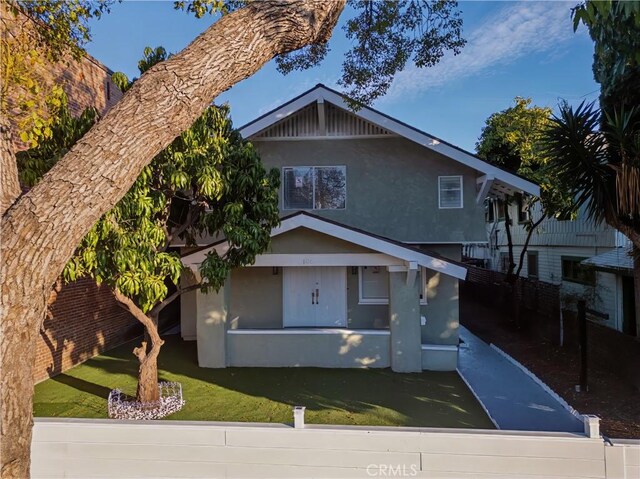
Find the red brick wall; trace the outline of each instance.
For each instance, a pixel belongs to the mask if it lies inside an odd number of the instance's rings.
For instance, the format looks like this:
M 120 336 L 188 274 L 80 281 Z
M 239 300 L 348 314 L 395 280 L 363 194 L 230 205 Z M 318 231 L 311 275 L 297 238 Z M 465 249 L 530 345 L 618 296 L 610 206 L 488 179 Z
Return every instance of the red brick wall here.
M 75 115 L 79 115 L 86 107 L 93 107 L 102 115 L 110 108 L 117 103 L 123 94 L 111 80 L 112 71 L 90 55 L 86 55 L 78 61 L 69 56 L 62 58 L 58 63 L 38 63 L 33 66 L 34 75 L 38 80 L 44 92 L 48 92 L 53 85 L 62 85 L 68 97 L 70 110 Z M 34 37 L 36 34 L 33 20 L 21 13 L 16 16 L 6 11 L 6 2 L 0 2 L 0 14 L 2 34 L 11 37 L 23 38 L 22 33 Z M 23 114 L 19 108 L 19 102 L 25 91 L 11 88 L 8 92 L 8 100 L 15 144 L 17 149 L 24 149 L 25 145 L 20 142 L 18 124 Z
M 142 329 L 137 320 L 119 307 L 106 287 L 97 287 L 92 280 L 83 279 L 62 288 L 52 309 L 53 316 L 44 322 L 44 330 L 38 342 L 33 379 L 37 382 L 62 372 L 141 333 Z M 86 107 L 93 107 L 102 115 L 119 101 L 123 94 L 111 80 L 111 71 L 91 56 L 85 55 L 79 60 L 68 57 L 55 64 L 34 64 L 34 72 L 44 91 L 49 91 L 53 85 L 61 85 L 67 94 L 71 113 L 78 116 Z M 0 2 L 0 15 L 2 35 L 18 36 L 23 35 L 36 35 L 33 20 L 21 14 L 16 16 L 6 11 L 6 2 Z M 24 92 L 15 89 L 8 92 L 8 102 L 16 149 L 22 149 L 26 147 L 18 139 L 19 135 L 18 126 L 22 113 L 19 109 L 19 101 Z
M 34 380 L 38 382 L 62 372 L 106 350 L 116 346 L 142 333 L 141 324 L 127 312 L 118 306 L 107 286 L 98 287 L 92 279 L 81 279 L 63 287 L 51 309 L 53 316 L 45 320 L 44 329 L 38 342 L 34 372 Z

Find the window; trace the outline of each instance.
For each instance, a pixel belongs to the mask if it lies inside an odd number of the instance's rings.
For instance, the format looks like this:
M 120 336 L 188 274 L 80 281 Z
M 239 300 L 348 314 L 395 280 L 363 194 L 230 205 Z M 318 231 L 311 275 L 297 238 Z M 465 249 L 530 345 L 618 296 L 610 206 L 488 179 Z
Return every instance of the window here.
M 484 202 L 485 208 L 485 221 L 488 222 L 493 223 L 495 220 L 495 214 L 494 203 L 492 200 L 488 199 Z
M 533 279 L 537 279 L 539 274 L 538 263 L 538 251 L 531 251 L 527 253 L 527 265 L 528 277 Z
M 501 199 L 499 199 L 496 204 L 497 212 L 499 221 L 504 221 L 506 217 L 505 212 L 505 207 L 506 203 Z
M 595 270 L 579 263 L 588 258 L 582 257 L 563 257 L 561 258 L 562 264 L 562 279 L 568 281 L 590 285 L 595 285 L 596 281 Z
M 463 208 L 462 176 L 441 176 L 438 178 L 439 182 L 439 208 L 444 209 Z
M 359 304 L 372 304 L 385 305 L 389 303 L 389 274 L 386 266 L 366 266 L 359 268 Z M 421 279 L 422 287 L 420 297 L 420 305 L 427 305 L 427 285 L 426 270 L 421 267 Z
M 529 221 L 530 217 L 529 208 L 527 203 L 522 195 L 518 195 L 517 201 L 518 213 L 518 223 L 525 223 Z
M 308 209 L 312 210 L 331 209 L 346 209 L 346 166 L 332 166 L 330 167 L 289 167 L 283 168 L 283 201 L 284 209 Z

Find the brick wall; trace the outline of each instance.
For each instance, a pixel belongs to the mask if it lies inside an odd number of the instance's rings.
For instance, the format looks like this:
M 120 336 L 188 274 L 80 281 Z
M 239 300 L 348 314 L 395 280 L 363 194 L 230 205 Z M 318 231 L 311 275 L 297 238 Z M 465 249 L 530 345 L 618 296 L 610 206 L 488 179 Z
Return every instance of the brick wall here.
M 142 329 L 137 320 L 119 307 L 106 287 L 97 287 L 92 280 L 83 279 L 62 288 L 52 309 L 53 316 L 44 322 L 44 330 L 38 342 L 33 379 L 37 382 L 64 371 L 141 333 Z M 71 113 L 78 116 L 86 107 L 93 107 L 102 115 L 120 100 L 123 94 L 111 80 L 112 71 L 87 53 L 79 61 L 67 56 L 54 64 L 37 64 L 32 68 L 44 91 L 49 91 L 54 84 L 61 85 L 67 94 Z M 24 35 L 34 39 L 35 32 L 33 20 L 21 14 L 15 16 L 7 11 L 6 2 L 0 2 L 0 15 L 2 34 L 11 36 Z M 18 126 L 22 113 L 18 107 L 23 92 L 18 89 L 9 90 L 7 98 L 16 149 L 24 149 L 25 145 L 18 140 L 19 133 Z
M 118 306 L 107 286 L 98 287 L 92 279 L 81 279 L 63 287 L 51 309 L 52 316 L 44 321 L 44 329 L 38 342 L 34 372 L 34 380 L 38 382 L 62 372 L 108 349 L 116 346 L 142 333 L 142 328 L 139 322 L 123 309 Z
M 68 96 L 70 111 L 75 115 L 79 115 L 86 107 L 95 107 L 101 116 L 120 100 L 123 94 L 111 80 L 112 71 L 90 55 L 86 54 L 78 61 L 67 55 L 56 63 L 37 64 L 33 66 L 34 74 L 42 85 L 42 92 L 48 92 L 54 84 L 62 86 Z M 0 2 L 0 14 L 2 34 L 12 37 L 24 34 L 33 37 L 37 34 L 34 28 L 34 21 L 22 14 L 15 16 L 7 11 L 6 2 Z M 19 110 L 19 103 L 24 92 L 17 89 L 10 89 L 7 97 L 16 149 L 24 149 L 25 145 L 19 141 L 19 134 L 18 125 L 23 113 Z

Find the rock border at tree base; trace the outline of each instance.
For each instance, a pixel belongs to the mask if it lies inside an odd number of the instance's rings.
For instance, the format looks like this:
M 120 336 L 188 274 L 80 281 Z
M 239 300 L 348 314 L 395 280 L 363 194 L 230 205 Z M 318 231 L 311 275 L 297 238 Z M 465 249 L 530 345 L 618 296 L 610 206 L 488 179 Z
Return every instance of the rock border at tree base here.
M 182 388 L 180 383 L 174 382 L 160 382 L 158 385 L 160 396 L 160 400 L 149 403 L 143 403 L 136 400 L 135 398 L 125 394 L 119 389 L 115 389 L 110 392 L 108 398 L 108 417 L 112 419 L 141 420 L 148 420 L 161 419 L 182 409 L 185 403 L 182 397 Z

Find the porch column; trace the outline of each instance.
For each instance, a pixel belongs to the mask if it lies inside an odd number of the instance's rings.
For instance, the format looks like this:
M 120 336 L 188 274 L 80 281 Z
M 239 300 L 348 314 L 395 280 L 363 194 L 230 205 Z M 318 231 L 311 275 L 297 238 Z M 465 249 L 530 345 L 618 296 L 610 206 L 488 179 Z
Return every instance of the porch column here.
M 421 337 L 420 314 L 420 281 L 419 274 L 410 274 L 406 271 L 397 271 L 398 267 L 389 267 L 389 321 L 391 337 L 391 369 L 396 372 L 421 372 Z
M 226 335 L 230 298 L 230 279 L 228 278 L 218 292 L 212 291 L 206 294 L 197 289 L 197 300 L 197 340 L 198 362 L 200 367 L 221 368 L 226 368 Z

